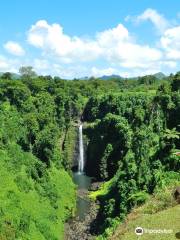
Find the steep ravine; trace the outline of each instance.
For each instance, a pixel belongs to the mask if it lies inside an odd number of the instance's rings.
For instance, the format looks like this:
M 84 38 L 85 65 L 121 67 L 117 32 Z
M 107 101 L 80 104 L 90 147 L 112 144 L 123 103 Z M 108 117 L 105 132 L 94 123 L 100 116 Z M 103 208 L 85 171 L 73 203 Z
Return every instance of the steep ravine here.
M 77 208 L 76 217 L 75 217 L 68 222 L 65 227 L 65 239 L 68 240 L 91 240 L 95 239 L 93 228 L 92 224 L 96 218 L 98 211 L 98 205 L 96 202 L 92 201 L 88 198 L 88 189 L 84 189 L 80 187 L 79 186 L 78 193 L 77 204 Z
M 90 200 L 88 196 L 88 191 L 93 188 L 92 187 L 93 183 L 92 182 L 93 179 L 87 176 L 85 170 L 85 160 L 84 145 L 83 140 L 82 125 L 79 126 L 78 143 L 78 150 L 79 154 L 76 154 L 78 161 L 76 160 L 78 164 L 75 169 L 73 173 L 73 178 L 74 182 L 77 186 L 77 205 L 76 216 L 73 218 L 66 224 L 65 229 L 65 239 L 68 240 L 86 240 L 95 239 L 95 237 L 93 233 L 93 222 L 95 221 L 98 211 L 98 203 Z

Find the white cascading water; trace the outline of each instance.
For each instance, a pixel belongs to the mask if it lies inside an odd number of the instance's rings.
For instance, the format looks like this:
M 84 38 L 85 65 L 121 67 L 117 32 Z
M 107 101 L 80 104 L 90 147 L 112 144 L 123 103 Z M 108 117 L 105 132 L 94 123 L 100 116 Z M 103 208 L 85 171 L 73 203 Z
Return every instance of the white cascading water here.
M 83 173 L 84 169 L 84 152 L 83 139 L 83 135 L 82 124 L 80 124 L 79 129 L 79 152 L 78 167 L 78 171 L 79 173 Z

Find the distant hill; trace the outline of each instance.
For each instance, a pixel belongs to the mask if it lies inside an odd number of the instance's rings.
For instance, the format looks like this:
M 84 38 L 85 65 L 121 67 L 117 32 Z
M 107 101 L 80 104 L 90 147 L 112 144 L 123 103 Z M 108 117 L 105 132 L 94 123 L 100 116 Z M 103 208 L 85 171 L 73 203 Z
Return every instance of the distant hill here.
M 162 79 L 166 77 L 166 75 L 164 73 L 160 72 L 157 73 L 153 75 L 156 77 L 156 78 L 161 80 Z
M 105 75 L 101 77 L 98 78 L 103 80 L 118 79 L 126 79 L 124 78 L 119 75 Z M 151 76 L 154 76 L 158 79 L 160 80 L 166 77 L 166 75 L 164 73 L 160 72 L 154 74 Z M 127 78 L 130 80 L 137 80 L 138 78 L 138 76 L 136 77 Z
M 101 77 L 98 78 L 104 80 L 115 79 L 123 79 L 121 76 L 117 75 L 113 75 L 115 74 L 111 75 L 104 75 Z
M 125 78 L 119 75 L 111 74 L 113 75 L 104 75 L 98 78 L 99 79 L 103 80 L 118 79 L 120 80 L 125 79 Z M 160 80 L 167 77 L 164 73 L 160 72 L 156 73 L 152 75 L 154 76 L 158 79 Z M 11 73 L 12 75 L 12 79 L 16 79 L 20 78 L 20 75 L 16 73 Z M 86 76 L 84 77 L 79 78 L 79 80 L 87 80 L 91 78 L 91 77 Z M 138 78 L 138 76 L 136 77 L 127 78 L 130 80 L 137 80 Z M 6 72 L 0 72 L 0 78 L 2 75 Z
M 90 77 L 86 76 L 84 77 L 79 78 L 79 80 L 89 80 Z
M 20 78 L 20 75 L 16 73 L 12 73 L 11 71 L 12 79 L 16 79 Z M 0 78 L 4 73 L 6 72 L 0 72 Z

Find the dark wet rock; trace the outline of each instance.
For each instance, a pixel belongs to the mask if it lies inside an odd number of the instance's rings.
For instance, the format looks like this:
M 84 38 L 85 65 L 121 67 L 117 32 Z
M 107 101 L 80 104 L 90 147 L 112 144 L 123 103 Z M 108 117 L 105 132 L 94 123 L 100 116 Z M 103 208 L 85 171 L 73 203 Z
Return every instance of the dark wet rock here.
M 91 240 L 95 239 L 95 237 L 92 233 L 91 224 L 96 218 L 98 211 L 98 203 L 94 202 L 91 202 L 89 211 L 85 217 L 83 221 L 80 221 L 78 217 L 77 217 L 73 219 L 67 224 L 66 223 L 65 231 L 66 233 L 65 240 Z
M 99 189 L 103 182 L 93 182 L 91 185 L 90 189 L 89 190 L 91 191 L 95 191 Z
M 174 191 L 174 194 L 173 194 L 176 201 L 180 204 L 180 186 L 177 186 Z
M 85 189 L 79 189 L 78 192 L 78 196 L 85 199 L 86 197 L 87 199 L 88 191 Z

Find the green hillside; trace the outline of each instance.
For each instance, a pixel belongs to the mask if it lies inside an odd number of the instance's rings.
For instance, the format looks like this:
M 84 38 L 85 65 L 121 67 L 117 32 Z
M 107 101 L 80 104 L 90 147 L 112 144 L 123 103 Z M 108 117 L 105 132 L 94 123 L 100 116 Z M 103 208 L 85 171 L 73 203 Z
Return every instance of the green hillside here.
M 117 229 L 113 237 L 109 238 L 111 240 L 130 240 L 128 239 L 135 240 L 167 240 L 174 240 L 178 239 L 176 236 L 179 231 L 180 213 L 179 215 L 180 210 L 180 206 L 178 204 L 177 206 L 171 207 L 165 210 L 158 212 L 154 214 L 139 214 L 135 212 L 132 213 L 128 218 L 127 223 Z M 135 235 L 135 229 L 138 227 L 142 227 L 144 230 L 144 234 L 140 236 Z M 145 233 L 145 229 L 152 230 L 167 230 L 167 232 L 163 233 Z
M 73 183 L 72 170 L 77 167 L 78 145 L 77 128 L 82 121 L 83 128 L 84 149 L 86 153 L 86 160 L 85 173 L 101 186 L 97 191 L 90 194 L 98 210 L 95 218 L 88 226 L 88 237 L 92 236 L 101 239 L 108 239 L 118 227 L 125 221 L 128 214 L 140 205 L 148 203 L 148 199 L 152 197 L 156 192 L 176 183 L 179 178 L 180 163 L 178 154 L 180 147 L 179 141 L 180 123 L 180 72 L 166 80 L 157 80 L 153 75 L 142 77 L 136 80 L 111 79 L 107 81 L 96 79 L 67 81 L 57 77 L 45 76 L 37 76 L 31 68 L 24 67 L 21 78 L 14 80 L 8 78 L 8 74 L 4 77 L 0 77 L 0 240 L 64 240 L 64 226 L 71 218 L 75 216 L 77 196 L 77 186 Z M 160 210 L 173 206 L 169 200 L 167 205 L 161 200 L 150 208 L 157 213 L 157 223 L 161 224 Z M 154 215 L 142 216 L 142 224 L 147 222 Z M 172 213 L 169 209 L 163 213 L 171 219 Z M 137 224 L 132 222 L 132 228 Z M 157 211 L 156 206 L 160 206 Z

